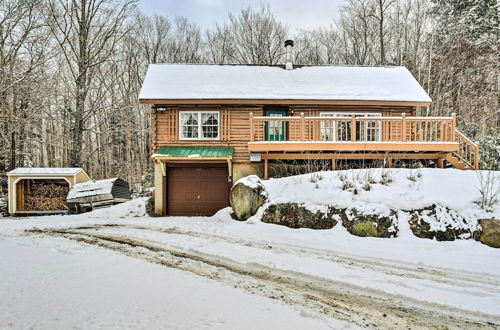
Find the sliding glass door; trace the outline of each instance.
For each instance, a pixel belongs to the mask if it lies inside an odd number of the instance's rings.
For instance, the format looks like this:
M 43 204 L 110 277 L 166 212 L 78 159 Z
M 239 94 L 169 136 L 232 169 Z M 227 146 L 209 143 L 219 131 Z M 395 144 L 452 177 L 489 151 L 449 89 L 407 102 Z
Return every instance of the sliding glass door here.
M 320 139 L 323 141 L 336 141 L 340 142 L 345 141 L 351 141 L 351 135 L 352 115 L 354 114 L 356 118 L 363 117 L 380 117 L 382 113 L 334 113 L 320 113 L 320 117 L 325 117 L 325 121 L 321 121 L 320 130 Z M 356 141 L 380 141 L 380 135 L 381 125 L 380 121 L 356 121 Z M 340 119 L 342 120 L 328 120 L 328 117 Z

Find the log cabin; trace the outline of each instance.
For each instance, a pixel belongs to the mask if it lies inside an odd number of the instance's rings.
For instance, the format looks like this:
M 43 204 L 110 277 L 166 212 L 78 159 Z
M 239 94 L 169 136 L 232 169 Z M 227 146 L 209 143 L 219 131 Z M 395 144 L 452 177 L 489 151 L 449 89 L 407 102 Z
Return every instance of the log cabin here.
M 267 178 L 276 162 L 321 160 L 330 162 L 330 169 L 335 169 L 339 161 L 354 160 L 377 160 L 390 168 L 395 160 L 417 160 L 440 168 L 451 166 L 461 169 L 478 169 L 479 147 L 456 129 L 456 115 L 445 117 L 426 117 L 416 116 L 418 108 L 431 105 L 430 98 L 406 67 L 330 66 L 300 66 L 291 64 L 293 41 L 286 41 L 285 45 L 287 53 L 285 65 L 264 66 L 260 65 L 205 65 L 153 64 L 149 66 L 139 97 L 139 103 L 152 105 L 152 160 L 154 164 L 155 212 L 164 215 L 212 215 L 218 210 L 229 205 L 229 192 L 232 184 L 242 177 L 252 174 Z

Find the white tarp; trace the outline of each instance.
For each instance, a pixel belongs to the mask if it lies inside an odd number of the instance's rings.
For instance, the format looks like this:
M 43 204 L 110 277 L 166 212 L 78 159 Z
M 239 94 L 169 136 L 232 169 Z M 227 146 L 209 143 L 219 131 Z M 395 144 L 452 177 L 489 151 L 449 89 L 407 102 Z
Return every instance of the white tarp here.
M 90 181 L 74 185 L 70 190 L 67 197 L 67 200 L 79 198 L 96 195 L 111 194 L 112 187 L 117 178 L 113 178 L 111 179 L 100 180 L 94 181 Z

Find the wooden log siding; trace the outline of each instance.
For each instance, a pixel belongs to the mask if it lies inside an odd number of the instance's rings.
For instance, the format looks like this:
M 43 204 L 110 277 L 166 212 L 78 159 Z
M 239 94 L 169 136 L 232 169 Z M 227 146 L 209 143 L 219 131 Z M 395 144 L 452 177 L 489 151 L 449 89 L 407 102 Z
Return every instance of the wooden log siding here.
M 247 144 L 250 140 L 250 126 L 249 113 L 252 112 L 256 116 L 263 116 L 263 105 L 249 106 L 230 106 L 226 105 L 206 106 L 179 105 L 175 106 L 167 106 L 165 111 L 161 112 L 152 111 L 152 153 L 162 146 L 177 145 L 197 145 L 230 146 L 234 147 L 233 161 L 236 163 L 249 161 L 249 153 Z M 220 111 L 220 139 L 216 141 L 204 141 L 200 140 L 186 141 L 179 140 L 179 111 L 212 111 Z M 323 112 L 344 112 L 348 113 L 355 112 L 382 113 L 382 116 L 399 116 L 404 112 L 412 116 L 417 108 L 406 106 L 397 107 L 391 106 L 343 105 L 300 106 L 289 106 L 290 115 L 299 116 L 301 112 L 307 117 L 317 117 Z M 320 123 L 306 122 L 304 139 L 309 140 L 320 140 Z M 300 133 L 300 120 L 287 128 L 287 137 L 296 140 L 300 140 L 300 136 L 294 136 Z M 254 141 L 263 140 L 265 135 L 264 125 L 255 125 L 254 130 Z M 387 135 L 394 135 L 400 128 L 393 126 L 387 131 Z
M 179 107 L 168 107 L 166 111 L 154 113 L 152 126 L 153 130 L 152 144 L 153 152 L 162 146 L 196 145 L 219 146 L 230 146 L 234 147 L 233 162 L 237 163 L 242 162 L 248 162 L 249 158 L 248 143 L 250 139 L 249 135 L 250 127 L 249 113 L 252 112 L 257 116 L 263 116 L 263 107 L 213 107 Z M 219 111 L 220 115 L 219 120 L 220 140 L 190 140 L 188 141 L 179 139 L 179 111 Z

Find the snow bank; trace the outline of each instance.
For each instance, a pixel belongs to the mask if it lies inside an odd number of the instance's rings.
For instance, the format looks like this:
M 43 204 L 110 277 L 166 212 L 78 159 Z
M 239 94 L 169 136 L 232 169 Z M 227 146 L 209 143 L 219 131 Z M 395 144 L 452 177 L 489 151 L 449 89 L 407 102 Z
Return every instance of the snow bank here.
M 338 208 L 354 208 L 364 213 L 373 214 L 389 215 L 391 210 L 398 211 L 407 211 L 426 208 L 435 205 L 452 210 L 456 218 L 465 218 L 474 221 L 478 219 L 495 217 L 500 219 L 500 205 L 496 205 L 491 212 L 487 212 L 479 207 L 476 203 L 480 198 L 480 185 L 478 171 L 463 171 L 452 169 L 362 169 L 360 170 L 333 171 L 302 175 L 262 181 L 268 194 L 268 198 L 271 203 L 293 202 L 302 203 L 313 209 L 326 205 Z M 452 218 L 445 222 L 453 222 Z M 500 172 L 494 173 L 500 177 Z M 500 180 L 495 184 L 500 185 Z

